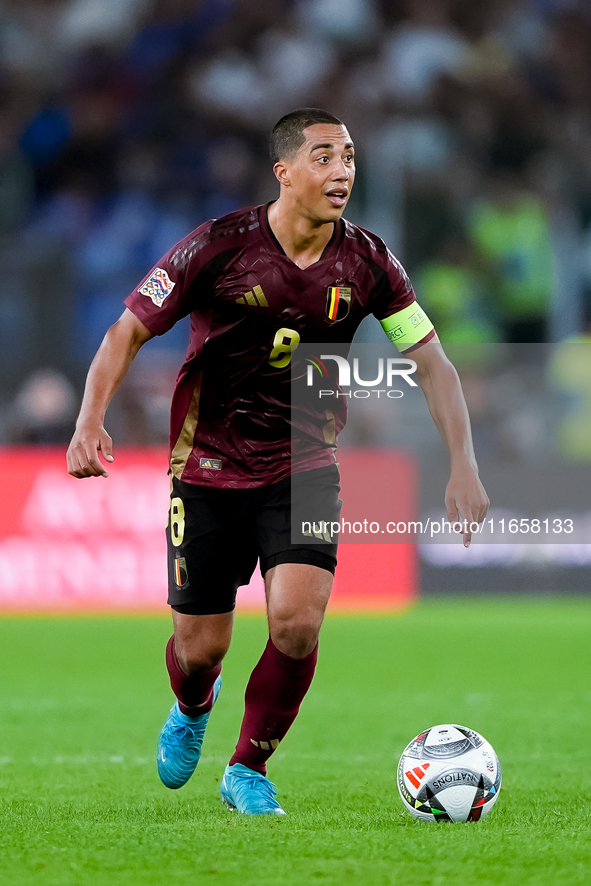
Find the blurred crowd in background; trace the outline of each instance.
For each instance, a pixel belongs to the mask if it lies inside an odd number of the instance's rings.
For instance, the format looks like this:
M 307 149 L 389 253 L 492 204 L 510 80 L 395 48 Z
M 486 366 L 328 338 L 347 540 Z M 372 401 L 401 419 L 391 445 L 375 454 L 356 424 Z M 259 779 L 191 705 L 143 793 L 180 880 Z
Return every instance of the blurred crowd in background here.
M 591 2 L 583 0 L 248 0 L 1 0 L 0 21 L 0 442 L 61 442 L 69 438 L 86 369 L 108 325 L 119 316 L 125 296 L 172 245 L 205 220 L 278 195 L 267 152 L 268 131 L 283 113 L 303 105 L 324 107 L 345 120 L 358 149 L 358 177 L 347 217 L 383 236 L 409 272 L 421 300 L 444 342 L 496 343 L 585 341 L 591 332 Z M 186 345 L 187 327 L 181 324 L 161 340 L 148 344 L 149 360 L 140 355 L 110 412 L 110 427 L 121 442 L 161 442 L 166 436 L 169 394 Z M 371 341 L 375 331 L 367 327 L 360 336 Z

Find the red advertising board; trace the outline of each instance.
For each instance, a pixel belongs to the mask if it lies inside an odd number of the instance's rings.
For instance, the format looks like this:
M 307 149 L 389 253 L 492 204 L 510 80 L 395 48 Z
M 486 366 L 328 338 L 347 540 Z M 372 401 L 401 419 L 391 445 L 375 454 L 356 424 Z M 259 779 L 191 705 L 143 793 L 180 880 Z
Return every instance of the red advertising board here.
M 166 453 L 161 449 L 118 449 L 108 478 L 74 479 L 67 474 L 62 448 L 0 448 L 0 611 L 166 611 L 166 552 L 164 532 L 168 506 L 169 485 Z M 331 609 L 394 610 L 409 604 L 417 594 L 417 562 L 415 545 L 365 543 L 367 536 L 350 534 L 351 543 L 341 544 Z M 415 463 L 407 454 L 383 450 L 348 450 L 338 453 L 343 481 L 343 520 L 362 519 L 367 510 L 364 499 L 368 489 L 374 489 L 372 508 L 392 519 L 414 520 L 416 501 Z M 264 608 L 263 580 L 257 571 L 249 586 L 239 589 L 238 609 L 260 609 Z

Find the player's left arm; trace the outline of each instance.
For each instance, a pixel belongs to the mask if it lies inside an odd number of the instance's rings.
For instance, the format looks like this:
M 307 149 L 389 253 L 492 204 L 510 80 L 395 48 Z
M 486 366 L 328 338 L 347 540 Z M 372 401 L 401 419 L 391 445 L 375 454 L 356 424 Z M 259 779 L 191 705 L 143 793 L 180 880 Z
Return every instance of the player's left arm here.
M 445 501 L 449 522 L 465 521 L 463 543 L 468 548 L 471 540 L 470 524 L 483 522 L 490 503 L 479 477 L 473 446 L 469 415 L 457 371 L 445 354 L 436 335 L 432 340 L 412 350 L 408 355 L 417 365 L 416 376 L 425 396 L 432 417 L 449 451 L 451 465 L 450 478 L 446 488 Z
M 450 453 L 451 465 L 450 479 L 446 488 L 445 503 L 450 522 L 466 521 L 467 529 L 463 534 L 464 545 L 468 547 L 471 540 L 470 523 L 482 523 L 488 510 L 489 500 L 479 478 L 473 447 L 469 416 L 458 374 L 444 352 L 431 321 L 417 302 L 410 280 L 401 264 L 380 240 L 375 249 L 375 259 L 382 271 L 372 312 L 379 320 L 389 340 L 404 354 L 409 356 L 417 365 L 417 378 L 425 395 L 431 415 Z

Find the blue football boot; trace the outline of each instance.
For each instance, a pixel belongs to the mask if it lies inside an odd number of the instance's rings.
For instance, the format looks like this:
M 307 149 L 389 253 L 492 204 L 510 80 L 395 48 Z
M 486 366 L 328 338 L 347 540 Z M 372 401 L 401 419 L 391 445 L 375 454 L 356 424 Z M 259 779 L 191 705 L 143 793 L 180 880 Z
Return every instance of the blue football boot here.
M 158 773 L 163 784 L 173 790 L 182 787 L 192 775 L 199 761 L 206 727 L 211 710 L 195 718 L 187 716 L 180 711 L 177 701 L 171 710 L 159 736 L 157 757 Z M 213 702 L 215 705 L 221 686 L 221 676 L 218 676 L 213 686 Z
M 263 775 L 239 763 L 227 766 L 221 784 L 221 799 L 230 809 L 251 815 L 267 814 L 282 815 L 286 814 L 275 798 L 276 793 L 275 786 Z

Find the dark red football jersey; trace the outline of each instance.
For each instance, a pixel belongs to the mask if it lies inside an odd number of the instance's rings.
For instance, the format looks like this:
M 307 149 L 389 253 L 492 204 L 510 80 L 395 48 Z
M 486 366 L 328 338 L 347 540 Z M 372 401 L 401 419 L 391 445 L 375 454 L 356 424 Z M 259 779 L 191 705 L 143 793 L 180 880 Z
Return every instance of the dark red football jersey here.
M 291 378 L 290 363 L 296 349 L 310 343 L 350 343 L 360 322 L 371 312 L 380 320 L 408 306 L 416 297 L 403 268 L 379 238 L 341 219 L 320 260 L 303 270 L 287 257 L 268 225 L 266 205 L 239 211 L 202 225 L 169 251 L 124 303 L 154 334 L 164 334 L 182 317 L 191 314 L 191 335 L 186 359 L 178 376 L 171 408 L 170 456 L 172 473 L 186 482 L 225 488 L 256 487 L 276 482 L 291 473 L 335 463 L 336 436 L 346 420 L 346 398 L 313 419 L 297 447 L 292 447 Z

